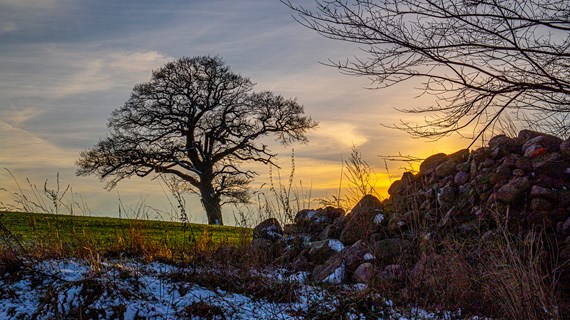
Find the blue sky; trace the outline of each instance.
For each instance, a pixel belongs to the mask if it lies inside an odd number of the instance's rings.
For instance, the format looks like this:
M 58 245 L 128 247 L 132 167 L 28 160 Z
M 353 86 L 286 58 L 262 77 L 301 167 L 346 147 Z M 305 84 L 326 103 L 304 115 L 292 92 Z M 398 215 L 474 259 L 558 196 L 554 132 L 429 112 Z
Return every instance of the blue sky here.
M 313 196 L 323 196 L 336 192 L 340 170 L 340 158 L 349 156 L 351 145 L 355 144 L 378 173 L 385 175 L 384 165 L 377 156 L 397 153 L 427 156 L 436 152 L 452 152 L 469 143 L 453 139 L 432 143 L 412 139 L 403 133 L 384 128 L 379 123 L 392 124 L 404 115 L 394 112 L 393 107 L 408 107 L 427 101 L 413 98 L 417 93 L 409 84 L 380 91 L 363 89 L 369 84 L 368 79 L 345 76 L 317 62 L 359 55 L 358 49 L 349 44 L 325 39 L 296 23 L 287 8 L 277 0 L 201 1 L 20 0 L 0 0 L 0 151 L 0 167 L 9 169 L 22 182 L 26 177 L 42 188 L 46 178 L 53 182 L 58 171 L 63 185 L 69 184 L 85 199 L 94 215 L 114 215 L 118 206 L 118 195 L 125 203 L 135 203 L 141 199 L 155 207 L 168 207 L 159 184 L 155 181 L 138 179 L 124 182 L 111 192 L 105 191 L 96 177 L 75 177 L 75 162 L 80 151 L 90 147 L 107 134 L 106 121 L 112 110 L 121 106 L 128 97 L 134 85 L 148 80 L 152 70 L 180 56 L 220 55 L 234 71 L 249 77 L 257 83 L 256 90 L 270 90 L 288 97 L 296 97 L 306 110 L 321 126 L 310 135 L 310 144 L 295 147 L 296 179 L 313 186 Z M 4 169 L 0 173 L 0 187 L 15 192 L 15 184 Z M 194 222 L 206 221 L 195 198 L 189 206 Z M 278 151 L 286 172 L 292 150 L 275 145 L 272 150 Z M 254 187 L 267 180 L 267 167 L 255 167 L 260 174 Z M 391 164 L 390 172 L 396 177 L 402 164 Z M 11 198 L 8 192 L 0 192 L 0 201 L 9 202 Z

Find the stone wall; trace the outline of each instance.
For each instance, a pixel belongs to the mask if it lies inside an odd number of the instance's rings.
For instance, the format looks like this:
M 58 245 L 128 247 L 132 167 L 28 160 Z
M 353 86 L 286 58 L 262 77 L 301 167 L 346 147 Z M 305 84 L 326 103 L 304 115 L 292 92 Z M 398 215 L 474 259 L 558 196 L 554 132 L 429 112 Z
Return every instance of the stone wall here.
M 389 277 L 418 269 L 431 258 L 419 253 L 424 242 L 436 242 L 451 234 L 456 238 L 471 239 L 490 239 L 500 230 L 506 230 L 517 239 L 525 239 L 530 234 L 539 235 L 550 244 L 547 253 L 556 259 L 561 283 L 570 283 L 568 264 L 570 260 L 570 141 L 538 132 L 522 130 L 517 137 L 496 136 L 489 141 L 488 146 L 472 150 L 461 150 L 452 154 L 437 154 L 429 157 L 422 162 L 418 173 L 407 172 L 389 188 L 389 198 L 382 201 L 370 195 L 366 196 L 347 214 L 341 209 L 332 207 L 298 211 L 293 224 L 281 226 L 276 219 L 266 220 L 254 229 L 254 249 L 274 258 L 274 263 L 288 267 L 296 271 L 308 271 L 315 282 L 333 283 L 368 282 L 375 277 Z M 402 270 L 412 265 L 412 270 Z

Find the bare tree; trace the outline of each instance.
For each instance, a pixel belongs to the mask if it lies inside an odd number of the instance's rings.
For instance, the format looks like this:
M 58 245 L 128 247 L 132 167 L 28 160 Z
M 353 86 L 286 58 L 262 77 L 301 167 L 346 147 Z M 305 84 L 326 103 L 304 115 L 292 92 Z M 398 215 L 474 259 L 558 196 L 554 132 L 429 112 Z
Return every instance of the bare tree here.
M 336 67 L 346 74 L 371 77 L 372 88 L 385 88 L 413 79 L 421 80 L 420 93 L 436 95 L 435 104 L 400 111 L 416 114 L 424 114 L 424 122 L 417 124 L 404 121 L 393 126 L 418 137 L 438 138 L 471 129 L 476 140 L 483 132 L 512 121 L 548 129 L 554 133 L 566 136 L 570 133 L 570 1 L 566 0 L 360 0 L 316 0 L 313 8 L 297 5 L 288 0 L 281 1 L 295 11 L 296 21 L 328 38 L 356 43 L 363 54 L 344 61 L 329 61 L 324 64 Z
M 176 59 L 153 73 L 150 82 L 136 85 L 130 98 L 123 106 L 112 113 L 108 123 L 110 134 L 91 149 L 82 152 L 77 163 L 79 167 L 77 174 L 82 176 L 94 174 L 107 181 L 106 188 L 111 189 L 120 181 L 131 176 L 145 177 L 152 174 L 170 174 L 186 182 L 199 193 L 210 224 L 223 224 L 221 206 L 225 203 L 247 203 L 249 196 L 247 189 L 249 183 L 256 173 L 250 170 L 240 169 L 240 163 L 253 161 L 273 165 L 274 154 L 258 139 L 272 134 L 283 144 L 307 141 L 306 131 L 316 126 L 316 122 L 304 114 L 304 108 L 294 100 L 284 98 L 271 92 L 252 92 L 254 85 L 249 79 L 231 71 L 219 57 L 202 57 Z

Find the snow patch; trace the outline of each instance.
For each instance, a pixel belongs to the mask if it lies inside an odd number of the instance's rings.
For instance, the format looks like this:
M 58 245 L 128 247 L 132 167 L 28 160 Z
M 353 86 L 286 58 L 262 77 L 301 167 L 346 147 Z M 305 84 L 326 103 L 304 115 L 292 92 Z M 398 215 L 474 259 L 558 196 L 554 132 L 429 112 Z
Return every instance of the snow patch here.
M 307 213 L 307 218 L 309 219 L 313 219 L 317 213 L 317 212 L 312 210 L 308 212 Z
M 366 261 L 370 261 L 375 259 L 374 255 L 373 255 L 370 253 L 366 253 L 363 258 Z
M 344 261 L 339 267 L 335 269 L 333 273 L 332 273 L 326 278 L 322 281 L 323 283 L 334 284 L 340 284 L 344 282 L 345 276 L 345 268 Z
M 377 213 L 374 219 L 374 223 L 378 225 L 382 223 L 385 219 L 385 216 L 383 214 L 379 213 L 378 215 Z
M 94 270 L 88 261 L 69 259 L 64 260 L 51 260 L 38 263 L 12 282 L 0 277 L 0 319 L 36 319 L 71 318 L 80 308 L 88 318 L 101 319 L 114 319 L 119 318 L 131 320 L 141 316 L 161 320 L 183 318 L 185 308 L 197 302 L 205 302 L 210 305 L 221 309 L 227 319 L 300 319 L 317 305 L 324 310 L 334 311 L 339 305 L 339 300 L 326 289 L 305 284 L 309 273 L 293 273 L 285 269 L 258 271 L 260 276 L 274 277 L 279 281 L 296 281 L 302 284 L 298 290 L 299 297 L 298 301 L 287 303 L 272 302 L 262 299 L 216 289 L 209 289 L 172 276 L 178 273 L 187 274 L 198 272 L 216 272 L 194 267 L 180 267 L 157 262 L 146 263 L 130 260 L 103 262 Z M 385 318 L 394 319 L 446 319 L 462 315 L 459 313 L 443 313 L 433 314 L 420 309 L 396 308 L 390 300 L 384 300 L 387 307 Z M 331 284 L 341 284 L 346 276 L 345 264 L 343 263 L 322 282 Z M 345 315 L 352 319 L 366 319 L 366 314 L 350 313 Z M 352 287 L 342 286 L 343 290 L 364 290 L 366 287 Z M 90 290 L 91 284 L 104 288 L 102 293 L 97 290 Z M 89 306 L 85 305 L 85 293 L 89 294 Z M 53 297 L 51 301 L 45 302 L 46 297 Z M 382 301 L 383 297 L 373 297 Z
M 338 240 L 334 239 L 330 239 L 329 241 L 328 239 L 328 244 L 329 248 L 336 252 L 339 252 L 343 250 L 344 249 L 344 245 Z

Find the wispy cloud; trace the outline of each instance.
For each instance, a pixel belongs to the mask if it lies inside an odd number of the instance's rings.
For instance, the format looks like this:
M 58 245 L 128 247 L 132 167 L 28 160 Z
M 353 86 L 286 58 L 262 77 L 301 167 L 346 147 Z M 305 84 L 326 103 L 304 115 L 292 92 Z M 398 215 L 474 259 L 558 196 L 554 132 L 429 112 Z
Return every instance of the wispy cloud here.
M 6 33 L 11 32 L 16 30 L 16 25 L 14 22 L 10 21 L 2 21 L 4 22 L 0 22 L 0 33 Z
M 1 5 L 14 8 L 27 9 L 41 9 L 52 8 L 61 3 L 61 0 L 2 0 Z
M 59 53 L 63 56 L 73 56 L 71 60 L 74 61 L 74 69 L 53 89 L 56 97 L 64 97 L 70 95 L 108 90 L 119 85 L 128 87 L 132 86 L 136 83 L 150 78 L 150 71 L 159 67 L 171 59 L 155 51 L 145 52 L 100 52 L 96 56 L 79 51 L 71 52 Z M 55 51 L 53 54 L 58 55 Z

